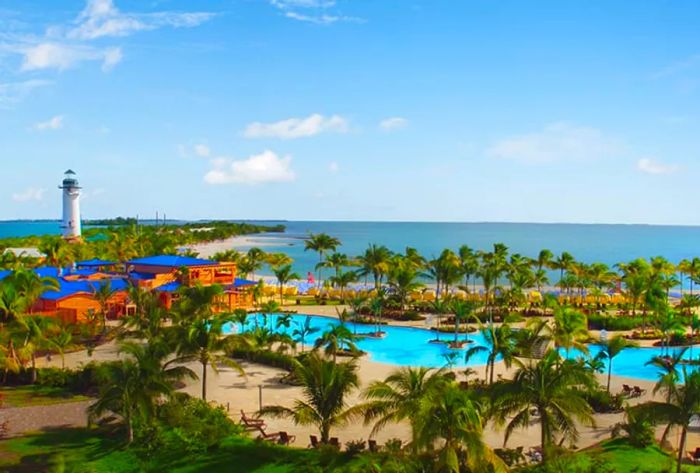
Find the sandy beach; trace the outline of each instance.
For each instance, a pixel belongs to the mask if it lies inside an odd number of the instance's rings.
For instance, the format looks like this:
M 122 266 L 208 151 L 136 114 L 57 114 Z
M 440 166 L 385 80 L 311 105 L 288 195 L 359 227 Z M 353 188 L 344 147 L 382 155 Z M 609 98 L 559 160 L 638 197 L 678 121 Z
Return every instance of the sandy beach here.
M 217 253 L 233 249 L 256 247 L 262 248 L 269 247 L 283 247 L 291 244 L 285 242 L 284 236 L 275 237 L 255 235 L 250 235 L 246 236 L 237 236 L 226 239 L 184 246 L 198 253 L 199 257 L 208 258 Z

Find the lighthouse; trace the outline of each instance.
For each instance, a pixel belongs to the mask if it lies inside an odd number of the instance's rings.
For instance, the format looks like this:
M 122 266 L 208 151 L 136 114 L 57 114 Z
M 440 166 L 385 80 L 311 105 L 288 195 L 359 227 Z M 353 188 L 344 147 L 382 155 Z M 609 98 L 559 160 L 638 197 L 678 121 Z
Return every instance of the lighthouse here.
M 80 189 L 75 172 L 69 169 L 65 172 L 62 184 L 59 188 L 63 190 L 63 208 L 61 229 L 63 233 L 63 238 L 67 240 L 75 240 L 80 238 L 81 234 L 80 205 L 79 207 Z

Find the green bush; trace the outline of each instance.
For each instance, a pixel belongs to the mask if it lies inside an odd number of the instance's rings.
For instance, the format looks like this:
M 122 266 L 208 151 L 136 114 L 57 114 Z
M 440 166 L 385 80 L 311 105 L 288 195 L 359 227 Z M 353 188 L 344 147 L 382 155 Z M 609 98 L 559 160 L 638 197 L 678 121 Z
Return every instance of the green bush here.
M 642 327 L 643 323 L 643 318 L 638 316 L 609 316 L 601 314 L 590 314 L 588 317 L 589 330 L 600 330 L 604 329 L 610 331 L 622 331 L 633 330 Z
M 221 443 L 225 438 L 235 434 L 242 434 L 242 428 L 230 420 L 222 407 L 213 407 L 203 400 L 186 396 L 181 396 L 159 406 L 156 415 L 156 421 L 145 425 L 137 425 L 136 434 L 141 448 L 147 452 L 174 453 L 201 454 L 219 447 Z
M 583 395 L 595 413 L 602 413 L 619 412 L 623 410 L 624 398 L 622 394 L 611 394 L 602 389 L 586 391 Z
M 282 353 L 270 351 L 254 351 L 237 348 L 229 351 L 228 354 L 231 358 L 243 359 L 268 366 L 279 368 L 289 371 L 293 369 L 295 357 Z

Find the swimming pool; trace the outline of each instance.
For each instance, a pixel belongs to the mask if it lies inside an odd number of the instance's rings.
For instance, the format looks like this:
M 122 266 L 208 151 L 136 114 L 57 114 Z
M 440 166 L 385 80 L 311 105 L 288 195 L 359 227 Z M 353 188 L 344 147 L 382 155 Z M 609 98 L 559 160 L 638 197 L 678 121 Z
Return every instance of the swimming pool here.
M 388 335 L 383 339 L 363 338 L 356 343 L 359 348 L 367 353 L 370 360 L 377 362 L 402 366 L 442 367 L 446 365 L 451 353 L 458 353 L 453 360 L 455 367 L 479 367 L 486 364 L 487 354 L 482 352 L 474 355 L 467 365 L 464 359 L 464 350 L 452 350 L 445 344 L 428 343 L 436 337 L 436 332 L 421 328 L 401 327 L 383 325 L 381 329 Z M 613 374 L 621 376 L 654 381 L 658 380 L 658 370 L 654 367 L 645 365 L 652 357 L 667 354 L 673 354 L 677 349 L 652 348 L 628 348 L 613 359 Z M 312 345 L 315 339 L 330 326 L 339 324 L 338 319 L 322 316 L 310 316 L 310 326 L 319 329 L 306 340 L 306 345 Z M 249 317 L 243 330 L 248 330 L 257 323 L 262 325 L 265 320 L 267 327 L 274 329 L 279 315 L 263 316 L 256 314 Z M 292 323 L 290 328 L 282 328 L 278 331 L 290 334 L 299 325 L 304 324 L 307 315 L 292 315 Z M 359 334 L 374 331 L 374 326 L 348 322 L 349 329 Z M 460 339 L 467 338 L 477 345 L 484 344 L 484 337 L 479 332 L 459 335 Z M 700 354 L 700 347 L 696 346 L 689 349 L 684 355 L 684 359 L 697 358 Z M 594 356 L 602 350 L 599 345 L 589 345 L 590 356 Z M 227 330 L 236 333 L 242 329 L 239 324 L 232 324 Z M 452 340 L 455 335 L 442 333 L 440 339 Z M 577 356 L 581 354 L 572 349 L 571 356 Z

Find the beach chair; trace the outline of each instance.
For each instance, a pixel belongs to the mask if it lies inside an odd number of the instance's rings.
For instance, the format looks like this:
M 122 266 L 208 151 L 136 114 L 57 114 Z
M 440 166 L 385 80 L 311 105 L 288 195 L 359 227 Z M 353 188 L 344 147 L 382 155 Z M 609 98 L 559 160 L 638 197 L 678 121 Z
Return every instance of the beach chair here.
M 312 448 L 317 448 L 319 445 L 318 437 L 315 435 L 310 435 L 310 443 L 309 447 Z
M 631 387 L 629 385 L 623 384 L 622 390 L 622 394 L 626 396 L 630 397 L 633 395 L 633 391 Z
M 371 453 L 377 453 L 378 451 L 378 446 L 376 440 L 371 439 L 369 440 L 368 441 L 368 448 Z
M 336 437 L 332 437 L 329 441 L 329 445 L 333 446 L 339 449 L 340 449 L 340 443 L 338 438 Z
M 292 435 L 291 436 L 285 431 L 284 431 L 279 432 L 278 444 L 287 446 L 291 443 L 295 441 L 296 437 Z
M 641 396 L 647 391 L 643 389 L 642 389 L 638 386 L 634 386 L 633 389 L 634 396 L 637 397 Z
M 531 447 L 526 455 L 532 463 L 541 463 L 543 458 L 542 451 L 543 450 L 539 447 Z
M 264 429 L 266 425 L 264 420 L 259 418 L 249 417 L 246 414 L 242 409 L 241 412 L 241 422 L 248 428 L 256 428 L 260 427 Z
M 687 453 L 687 457 L 690 462 L 695 465 L 696 465 L 700 464 L 700 447 L 696 447 L 695 451 L 688 451 Z
M 280 436 L 281 432 L 270 433 L 270 434 L 266 433 L 264 429 L 260 426 L 259 425 L 254 427 L 259 431 L 260 435 L 259 434 L 258 439 L 270 441 L 278 441 Z

